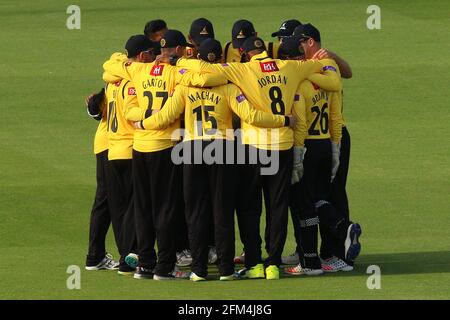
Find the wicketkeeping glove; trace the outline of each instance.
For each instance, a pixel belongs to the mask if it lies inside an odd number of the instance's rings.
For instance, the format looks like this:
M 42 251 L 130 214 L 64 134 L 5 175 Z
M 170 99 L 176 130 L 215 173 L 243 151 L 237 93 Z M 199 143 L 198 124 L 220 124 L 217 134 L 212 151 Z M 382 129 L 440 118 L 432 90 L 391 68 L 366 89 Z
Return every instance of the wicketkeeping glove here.
M 293 155 L 293 169 L 292 173 L 291 184 L 295 184 L 295 183 L 299 182 L 303 175 L 304 170 L 303 165 L 304 156 L 306 152 L 306 147 L 300 147 L 294 146 Z
M 332 164 L 331 177 L 331 181 L 333 181 L 336 175 L 337 171 L 339 167 L 340 162 L 339 157 L 340 159 L 340 143 L 337 144 L 332 142 L 331 144 L 332 150 Z
M 102 113 L 100 109 L 100 106 L 105 94 L 105 90 L 106 89 L 102 88 L 99 93 L 95 94 L 89 99 L 87 108 L 88 110 L 88 114 L 93 118 L 96 120 L 101 120 L 102 116 Z

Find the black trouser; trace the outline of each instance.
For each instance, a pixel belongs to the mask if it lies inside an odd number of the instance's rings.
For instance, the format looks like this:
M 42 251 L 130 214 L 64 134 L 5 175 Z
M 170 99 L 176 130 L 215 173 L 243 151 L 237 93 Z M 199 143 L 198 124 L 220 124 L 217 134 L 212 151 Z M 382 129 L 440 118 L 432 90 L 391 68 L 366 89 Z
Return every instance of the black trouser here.
M 258 154 L 257 164 L 253 164 L 249 163 L 241 166 L 239 176 L 241 188 L 237 208 L 237 214 L 239 222 L 240 233 L 245 249 L 245 266 L 249 268 L 261 263 L 261 239 L 259 230 L 262 205 L 262 197 L 261 190 L 263 190 L 266 204 L 266 212 L 269 212 L 269 221 L 270 229 L 268 239 L 269 237 L 268 257 L 266 261 L 267 265 L 281 265 L 281 256 L 286 239 L 287 229 L 289 190 L 290 182 L 292 171 L 292 149 L 281 151 L 272 151 L 260 150 L 250 146 L 245 146 L 246 156 L 247 162 L 249 158 L 249 153 Z M 278 154 L 278 169 L 274 175 L 261 175 L 261 169 L 265 166 L 260 156 L 261 152 L 275 160 Z
M 106 256 L 105 241 L 107 232 L 111 221 L 107 198 L 107 177 L 108 155 L 108 150 L 107 150 L 100 153 L 96 154 L 96 178 L 97 184 L 94 202 L 91 211 L 90 222 L 89 241 L 88 254 L 86 260 L 86 266 L 95 266 Z
M 180 182 L 181 166 L 173 164 L 171 157 L 172 147 L 161 151 L 144 153 L 133 150 L 133 169 L 136 229 L 139 255 L 139 266 L 151 269 L 156 265 L 155 274 L 165 276 L 173 270 L 176 260 L 177 235 L 180 224 L 180 205 L 182 194 L 182 186 Z M 158 258 L 156 264 L 155 241 L 156 236 L 158 251 Z
M 302 254 L 301 254 L 303 266 L 308 268 L 319 269 L 321 268 L 320 262 L 317 251 L 318 241 L 318 226 L 320 220 L 320 227 L 328 232 L 333 238 L 329 240 L 335 242 L 342 237 L 342 232 L 345 227 L 342 223 L 343 219 L 342 215 L 334 208 L 330 202 L 331 192 L 331 168 L 332 164 L 331 143 L 330 139 L 325 139 L 317 140 L 309 139 L 305 140 L 306 154 L 303 162 L 304 170 L 304 174 L 299 184 L 293 185 L 297 190 L 298 197 L 296 197 L 300 211 L 301 238 Z
M 136 251 L 137 244 L 136 237 L 134 212 L 133 193 L 132 164 L 132 159 L 125 159 L 123 160 L 110 160 L 108 166 L 108 201 L 110 209 L 113 229 L 116 242 L 120 256 L 120 265 L 126 265 L 125 258 L 129 253 Z
M 298 183 L 294 185 L 291 185 L 290 190 L 290 195 L 289 204 L 293 226 L 295 240 L 296 242 L 296 248 L 295 250 L 299 255 L 302 254 L 301 243 L 301 238 L 300 234 L 301 234 L 300 211 L 296 197 L 299 195 L 295 193 L 298 187 Z
M 342 135 L 340 153 L 340 162 L 338 170 L 331 186 L 331 202 L 338 212 L 339 211 L 347 221 L 349 221 L 349 208 L 346 187 L 347 177 L 349 168 L 350 148 L 350 136 L 346 127 L 342 127 Z M 322 241 L 320 251 L 321 258 L 328 258 L 333 254 L 344 260 L 344 244 L 343 240 L 338 242 L 333 241 L 333 237 L 328 234 L 325 229 L 321 229 L 321 235 Z
M 207 270 L 210 233 L 213 231 L 218 257 L 218 266 L 220 275 L 227 276 L 234 273 L 235 234 L 234 223 L 236 168 L 235 164 L 218 163 L 208 164 L 204 162 L 195 164 L 193 160 L 194 152 L 202 151 L 206 148 L 222 149 L 224 159 L 226 159 L 226 148 L 233 148 L 233 142 L 222 140 L 206 141 L 197 140 L 186 142 L 184 152 L 190 147 L 190 162 L 183 165 L 183 175 L 186 219 L 188 223 L 188 233 L 193 261 L 190 269 L 197 275 L 203 277 L 207 276 Z M 211 230 L 211 220 L 213 224 L 213 230 Z

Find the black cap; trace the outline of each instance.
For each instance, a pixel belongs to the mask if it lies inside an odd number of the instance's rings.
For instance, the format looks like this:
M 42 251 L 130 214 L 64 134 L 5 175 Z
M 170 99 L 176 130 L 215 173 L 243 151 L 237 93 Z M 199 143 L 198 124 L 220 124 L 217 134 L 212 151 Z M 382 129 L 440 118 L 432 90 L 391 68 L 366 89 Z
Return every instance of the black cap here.
M 222 55 L 222 47 L 220 42 L 214 39 L 210 38 L 203 41 L 200 46 L 198 50 L 200 58 L 205 61 L 213 63 L 220 59 Z
M 239 20 L 234 23 L 232 30 L 232 44 L 234 48 L 240 48 L 245 40 L 249 37 L 257 35 L 253 25 L 250 21 L 246 20 Z
M 287 37 L 283 39 L 283 41 L 280 46 L 279 50 L 279 55 L 289 58 L 295 57 L 302 56 L 305 54 L 300 44 L 301 36 L 290 36 L 292 37 Z
M 241 48 L 244 52 L 248 52 L 254 50 L 266 50 L 265 44 L 263 40 L 261 38 L 254 36 L 247 38 L 243 43 L 241 47 Z
M 134 57 L 140 54 L 141 52 L 146 51 L 150 49 L 154 49 L 154 43 L 148 39 L 145 35 L 134 35 L 129 38 L 125 45 L 125 48 L 127 52 L 127 57 L 130 58 Z
M 178 46 L 190 47 L 194 46 L 187 42 L 185 37 L 180 31 L 176 30 L 167 30 L 164 34 L 160 41 L 160 44 L 161 48 L 174 48 Z
M 287 20 L 282 23 L 278 31 L 271 34 L 273 35 L 270 36 L 275 37 L 287 37 L 293 35 L 295 28 L 302 24 L 301 23 L 301 22 L 295 19 L 290 19 L 292 20 Z
M 190 28 L 189 34 L 192 39 L 195 43 L 196 45 L 200 45 L 204 40 L 210 38 L 214 38 L 214 31 L 212 23 L 208 20 L 204 18 L 200 18 L 193 21 Z
M 154 20 L 150 21 L 145 25 L 144 32 L 145 35 L 149 36 L 154 33 L 160 31 L 164 29 L 167 29 L 167 25 L 165 21 L 163 20 L 157 19 L 159 20 Z
M 314 25 L 307 23 L 309 24 L 304 24 L 299 26 L 295 28 L 294 35 L 295 35 L 301 36 L 302 39 L 307 39 L 311 38 L 318 42 L 321 42 L 321 39 L 319 30 L 313 26 Z

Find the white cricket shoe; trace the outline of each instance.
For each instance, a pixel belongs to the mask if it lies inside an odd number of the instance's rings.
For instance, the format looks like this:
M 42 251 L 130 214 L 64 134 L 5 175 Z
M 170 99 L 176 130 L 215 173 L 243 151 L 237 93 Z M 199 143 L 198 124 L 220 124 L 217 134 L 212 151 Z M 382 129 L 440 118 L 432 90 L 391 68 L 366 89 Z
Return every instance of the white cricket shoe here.
M 336 272 L 341 271 L 348 272 L 353 270 L 354 268 L 343 260 L 335 256 L 325 260 L 321 260 L 322 270 L 325 272 Z
M 114 260 L 112 255 L 107 253 L 106 255 L 101 262 L 94 266 L 86 266 L 85 269 L 89 271 L 106 270 L 118 270 L 119 268 L 119 262 L 118 262 Z
M 176 254 L 177 256 L 177 260 L 176 265 L 179 267 L 183 267 L 190 266 L 192 263 L 192 258 L 190 250 L 186 249 Z
M 321 269 L 317 269 L 303 268 L 300 263 L 299 265 L 292 267 L 283 269 L 285 274 L 294 275 L 298 276 L 299 275 L 303 275 L 314 276 L 323 274 L 325 272 Z

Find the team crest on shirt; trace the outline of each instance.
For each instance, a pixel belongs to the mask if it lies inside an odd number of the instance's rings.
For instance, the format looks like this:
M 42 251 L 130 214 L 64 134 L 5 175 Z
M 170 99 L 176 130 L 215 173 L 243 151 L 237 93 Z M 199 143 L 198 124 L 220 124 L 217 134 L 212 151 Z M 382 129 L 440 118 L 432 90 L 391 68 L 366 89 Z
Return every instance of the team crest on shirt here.
M 136 95 L 136 92 L 135 87 L 129 87 L 128 90 L 128 95 Z
M 272 72 L 279 71 L 279 69 L 275 62 L 276 61 L 269 61 L 267 62 L 260 62 L 261 71 L 264 72 Z
M 246 96 L 245 98 L 244 94 L 240 94 L 240 95 L 236 97 L 237 102 L 240 103 L 242 103 L 245 99 L 246 101 Z
M 155 76 L 161 76 L 163 72 L 164 66 L 165 65 L 154 65 L 151 70 L 150 75 Z

